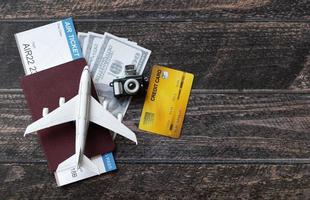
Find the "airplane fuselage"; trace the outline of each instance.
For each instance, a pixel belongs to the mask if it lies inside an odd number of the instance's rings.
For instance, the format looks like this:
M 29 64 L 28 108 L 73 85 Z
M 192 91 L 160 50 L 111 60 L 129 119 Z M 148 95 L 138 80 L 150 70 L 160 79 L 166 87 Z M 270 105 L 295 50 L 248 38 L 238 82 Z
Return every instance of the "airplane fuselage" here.
M 88 130 L 89 122 L 89 116 L 91 92 L 91 81 L 89 69 L 85 67 L 82 73 L 79 88 L 78 94 L 79 96 L 79 100 L 77 112 L 76 117 L 76 137 L 75 150 L 78 156 L 77 159 L 77 164 L 79 164 L 81 157 L 84 153 L 86 139 Z

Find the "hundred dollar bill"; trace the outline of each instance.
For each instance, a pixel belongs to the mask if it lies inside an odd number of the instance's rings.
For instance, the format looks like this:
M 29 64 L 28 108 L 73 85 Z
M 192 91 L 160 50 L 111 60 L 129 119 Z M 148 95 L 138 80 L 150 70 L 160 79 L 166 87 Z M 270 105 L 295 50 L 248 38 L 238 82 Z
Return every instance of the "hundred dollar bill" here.
M 87 36 L 87 33 L 82 32 L 78 32 L 78 38 L 80 45 L 81 48 L 83 48 L 83 45 Z
M 91 66 L 92 63 L 95 58 L 96 55 L 98 50 L 99 46 L 101 46 L 104 40 L 105 34 L 100 34 L 92 32 L 88 32 L 88 38 L 87 45 L 85 49 L 85 56 L 87 63 Z M 121 40 L 128 41 L 128 39 L 124 38 L 120 38 Z M 131 42 L 129 43 L 136 44 L 135 42 Z
M 92 32 L 88 32 L 88 36 L 85 41 L 85 46 L 83 46 L 83 51 L 84 57 L 89 65 L 92 61 L 97 51 L 98 46 L 103 38 L 104 36 L 104 35 Z
M 97 52 L 98 48 L 102 43 L 105 36 L 105 34 L 101 34 L 92 32 L 88 32 L 87 35 L 88 36 L 85 43 L 85 48 L 83 48 L 84 50 L 83 49 L 84 56 L 88 64 L 91 65 L 91 64 L 94 59 Z M 128 41 L 128 39 L 124 38 L 119 38 L 125 41 Z M 131 42 L 132 44 L 136 44 L 135 42 Z
M 89 36 L 88 45 L 90 48 L 88 52 L 87 51 L 89 47 L 87 47 L 87 49 L 86 51 L 88 59 L 87 62 L 89 65 L 91 64 L 97 52 L 98 48 L 101 44 L 104 38 L 104 35 L 92 32 L 88 32 Z
M 84 39 L 83 43 L 82 52 L 85 59 L 85 55 L 86 51 L 85 53 L 88 41 L 88 37 L 89 37 L 88 33 L 87 33 L 85 38 Z
M 118 112 L 124 116 L 127 110 L 130 101 L 130 97 L 119 98 L 115 98 L 113 92 L 113 88 L 108 85 L 112 82 L 115 78 L 124 76 L 125 70 L 125 65 L 129 65 L 131 64 L 136 66 L 137 74 L 141 75 L 143 72 L 151 52 L 151 51 L 135 44 L 133 42 L 127 41 L 123 39 L 108 33 L 106 33 L 103 41 L 96 54 L 95 59 L 91 65 L 91 69 L 93 80 L 100 100 L 102 104 L 104 99 L 108 101 L 108 110 L 117 117 Z

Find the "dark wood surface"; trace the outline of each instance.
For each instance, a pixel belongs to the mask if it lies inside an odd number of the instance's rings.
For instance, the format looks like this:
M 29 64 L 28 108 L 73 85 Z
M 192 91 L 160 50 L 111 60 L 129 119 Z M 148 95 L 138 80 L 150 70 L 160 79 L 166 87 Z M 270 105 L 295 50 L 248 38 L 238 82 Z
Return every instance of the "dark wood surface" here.
M 86 19 L 89 21 L 99 20 L 108 21 L 113 21 L 117 20 L 122 21 L 126 20 L 133 21 L 169 21 L 184 20 L 189 21 L 193 20 L 214 21 L 293 21 L 307 21 L 310 19 L 309 12 L 310 7 L 308 0 L 208 0 L 210 1 L 198 0 L 195 1 L 187 0 L 180 1 L 176 0 L 167 1 L 156 0 L 152 1 L 142 0 L 130 0 L 126 1 L 118 0 L 99 1 L 95 0 L 78 1 L 78 0 L 63 1 L 37 0 L 33 1 L 29 0 L 2 0 L 0 4 L 0 19 L 24 19 L 28 21 L 30 19 L 52 19 L 65 17 L 72 15 L 82 19 Z
M 154 64 L 159 64 L 171 66 L 191 72 L 195 74 L 194 88 L 217 89 L 270 89 L 309 88 L 310 66 L 308 58 L 310 39 L 310 24 L 303 22 L 299 23 L 293 22 L 256 22 L 236 23 L 228 22 L 224 23 L 188 22 L 126 22 L 86 21 L 76 20 L 76 28 L 80 31 L 110 32 L 123 37 L 127 37 L 152 50 L 152 55 L 148 63 L 148 70 Z M 14 38 L 14 33 L 33 28 L 48 23 L 49 21 L 37 22 L 11 21 L 1 23 L 0 36 L 0 54 L 8 56 L 0 57 L 0 72 L 3 77 L 0 81 L 0 88 L 19 88 L 19 78 L 24 74 Z
M 211 93 L 207 90 L 194 90 L 189 101 L 186 118 L 181 139 L 172 139 L 142 132 L 137 128 L 144 99 L 133 100 L 125 118 L 123 122 L 137 133 L 139 145 L 135 146 L 127 139 L 117 138 L 117 150 L 115 154 L 118 161 L 133 163 L 140 162 L 163 163 L 204 163 L 227 162 L 247 163 L 260 162 L 290 163 L 295 159 L 299 162 L 307 162 L 310 157 L 310 136 L 309 131 L 310 95 L 306 93 L 293 93 L 287 94 L 282 91 L 275 93 L 268 93 L 264 92 L 254 93 L 243 92 L 239 93 Z M 24 97 L 21 90 L 5 91 L 0 89 L 0 108 L 1 112 L 0 119 L 5 125 L 5 129 L 1 130 L 1 139 L 4 143 L 2 147 L 1 158 L 9 162 L 41 162 L 45 160 L 35 137 L 23 138 L 24 129 L 31 121 Z
M 244 164 L 177 164 L 122 164 L 118 163 L 119 170 L 110 174 L 101 176 L 61 188 L 55 188 L 54 177 L 46 173 L 47 165 L 42 163 L 25 163 L 14 164 L 0 164 L 0 174 L 3 180 L 1 190 L 1 195 L 2 199 L 23 199 L 27 198 L 34 199 L 52 199 L 56 198 L 63 199 L 136 199 L 140 200 L 149 199 L 257 199 L 308 199 L 310 192 L 309 187 L 310 181 L 309 170 L 309 166 L 305 165 L 270 165 L 254 164 L 250 165 Z
M 266 0 L 164 1 L 97 1 L 93 0 L 81 1 L 17 1 L 6 0 L 0 2 L 0 106 L 0 199 L 79 198 L 88 199 L 231 199 L 310 199 L 309 173 L 310 167 L 310 38 L 310 0 Z M 45 159 L 36 137 L 22 138 L 23 131 L 31 121 L 24 97 L 19 84 L 20 79 L 24 74 L 14 38 L 14 33 L 39 26 L 69 16 L 74 16 L 77 31 L 111 32 L 116 35 L 126 37 L 152 50 L 146 73 L 153 64 L 161 64 L 195 73 L 195 78 L 181 139 L 171 139 L 139 131 L 137 127 L 144 99 L 137 99 L 132 102 L 124 122 L 137 133 L 139 144 L 137 147 L 119 136 L 116 141 L 117 147 L 115 154 L 118 171 L 57 189 L 53 175 L 48 172 Z

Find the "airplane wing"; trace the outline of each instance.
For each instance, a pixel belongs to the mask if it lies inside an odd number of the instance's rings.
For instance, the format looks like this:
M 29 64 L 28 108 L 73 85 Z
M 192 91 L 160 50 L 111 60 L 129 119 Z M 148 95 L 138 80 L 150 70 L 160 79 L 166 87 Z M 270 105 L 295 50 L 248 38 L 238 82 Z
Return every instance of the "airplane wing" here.
M 28 126 L 24 134 L 24 136 L 25 136 L 30 133 L 43 129 L 54 126 L 60 124 L 75 120 L 76 104 L 78 100 L 78 95 L 77 95 L 50 113 L 34 122 Z
M 90 111 L 89 115 L 90 117 L 90 121 L 108 129 L 121 135 L 133 141 L 137 144 L 137 139 L 135 133 L 133 132 L 122 123 L 115 118 L 110 112 L 105 109 L 104 108 L 97 100 L 92 97 L 91 96 L 90 107 Z

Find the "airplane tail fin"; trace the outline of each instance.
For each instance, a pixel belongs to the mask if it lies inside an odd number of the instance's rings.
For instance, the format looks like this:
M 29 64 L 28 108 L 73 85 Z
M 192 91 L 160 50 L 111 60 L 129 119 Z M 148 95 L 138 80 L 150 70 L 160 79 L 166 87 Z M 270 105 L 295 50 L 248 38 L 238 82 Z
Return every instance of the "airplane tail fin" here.
M 95 173 L 99 175 L 100 173 L 98 168 L 89 158 L 84 155 L 81 156 L 83 156 L 82 159 L 77 158 L 80 156 L 77 154 L 75 154 L 73 155 L 58 165 L 56 172 L 57 170 L 57 172 L 70 169 L 71 168 L 82 168 L 90 171 Z M 80 161 L 80 162 L 77 161 L 81 160 Z

